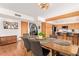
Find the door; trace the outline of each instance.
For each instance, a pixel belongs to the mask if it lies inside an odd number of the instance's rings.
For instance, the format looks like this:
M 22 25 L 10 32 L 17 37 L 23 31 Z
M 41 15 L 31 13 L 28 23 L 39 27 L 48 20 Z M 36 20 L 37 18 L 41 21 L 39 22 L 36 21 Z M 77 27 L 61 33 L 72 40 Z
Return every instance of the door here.
M 28 33 L 28 22 L 23 22 L 22 20 L 21 25 L 21 35 L 22 37 L 24 33 Z

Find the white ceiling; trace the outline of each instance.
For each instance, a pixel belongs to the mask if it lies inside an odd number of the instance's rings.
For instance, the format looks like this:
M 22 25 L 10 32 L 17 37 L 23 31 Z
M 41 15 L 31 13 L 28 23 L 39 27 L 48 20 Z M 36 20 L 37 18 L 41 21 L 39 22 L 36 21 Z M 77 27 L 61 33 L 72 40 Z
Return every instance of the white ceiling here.
M 79 23 L 79 16 L 74 17 L 66 18 L 58 20 L 50 21 L 47 23 L 54 24 L 64 24 L 75 23 Z
M 27 15 L 35 17 L 39 17 L 38 16 L 45 18 L 53 17 L 54 16 L 65 13 L 76 10 L 79 10 L 79 4 L 77 3 L 50 3 L 49 6 L 48 10 L 44 11 L 45 10 L 40 9 L 37 3 L 0 3 L 0 7 L 3 7 L 14 11 L 17 12 Z
M 27 15 L 35 17 L 42 15 L 44 13 L 46 13 L 44 11 L 40 9 L 37 3 L 0 3 L 0 6 L 14 11 Z
M 50 3 L 49 6 L 48 10 L 45 10 L 45 11 L 39 8 L 38 4 L 36 3 L 0 3 L 0 7 L 5 8 L 11 10 L 15 12 L 19 12 L 18 13 L 26 15 L 31 16 L 36 18 L 37 17 L 41 18 L 41 20 L 45 20 L 47 18 L 54 17 L 55 16 L 64 14 L 69 13 L 75 11 L 79 11 L 79 3 Z M 51 23 L 58 23 L 56 22 L 60 23 L 63 21 L 54 21 Z M 72 20 L 71 21 L 72 23 Z M 65 21 L 64 20 L 64 22 L 65 22 Z

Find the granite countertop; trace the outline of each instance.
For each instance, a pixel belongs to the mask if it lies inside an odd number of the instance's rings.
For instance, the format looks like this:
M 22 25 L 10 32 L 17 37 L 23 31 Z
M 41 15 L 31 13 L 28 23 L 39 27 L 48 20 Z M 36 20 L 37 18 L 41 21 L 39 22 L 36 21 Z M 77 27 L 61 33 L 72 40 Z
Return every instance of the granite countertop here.
M 68 33 L 79 34 L 79 32 L 70 32 Z M 59 32 L 62 33 L 66 34 L 68 32 Z

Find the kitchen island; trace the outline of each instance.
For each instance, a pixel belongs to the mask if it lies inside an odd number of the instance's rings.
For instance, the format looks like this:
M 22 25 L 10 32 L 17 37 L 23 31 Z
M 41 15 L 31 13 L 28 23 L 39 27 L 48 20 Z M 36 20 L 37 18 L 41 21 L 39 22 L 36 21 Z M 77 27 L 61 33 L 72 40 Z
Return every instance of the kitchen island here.
M 59 32 L 59 34 L 57 34 L 57 38 L 64 40 L 68 40 L 72 41 L 72 44 L 77 45 L 79 45 L 79 33 L 77 32 L 70 32 L 72 33 L 64 32 Z

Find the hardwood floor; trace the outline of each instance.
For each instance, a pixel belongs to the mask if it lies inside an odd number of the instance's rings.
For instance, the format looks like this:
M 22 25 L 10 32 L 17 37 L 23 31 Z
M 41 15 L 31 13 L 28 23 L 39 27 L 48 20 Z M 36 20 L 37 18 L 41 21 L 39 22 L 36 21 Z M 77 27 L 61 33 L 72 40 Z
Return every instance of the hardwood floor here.
M 0 46 L 0 56 L 23 56 L 27 55 L 27 51 L 24 46 L 23 43 L 22 39 L 21 41 L 20 39 L 17 43 L 4 46 Z
M 0 46 L 0 56 L 31 56 L 31 52 L 30 50 L 29 54 L 24 46 L 24 44 L 22 40 L 18 40 L 17 43 L 9 45 L 7 45 L 4 47 L 5 46 Z M 79 52 L 78 51 L 78 53 L 79 53 Z

